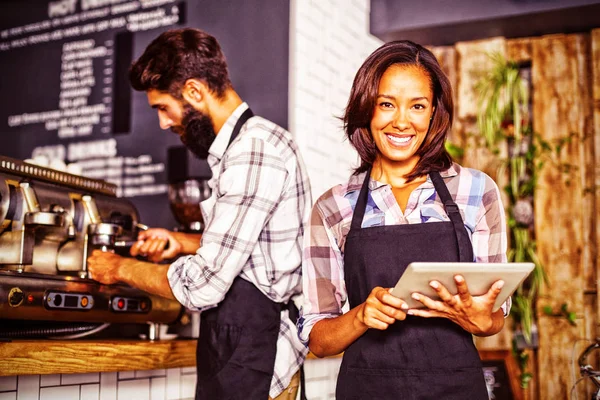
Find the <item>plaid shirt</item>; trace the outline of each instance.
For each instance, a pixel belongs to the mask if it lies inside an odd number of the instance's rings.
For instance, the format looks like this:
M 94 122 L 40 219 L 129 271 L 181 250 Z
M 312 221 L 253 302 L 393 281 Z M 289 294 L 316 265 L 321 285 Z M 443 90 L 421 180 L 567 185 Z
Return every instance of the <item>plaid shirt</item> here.
M 340 316 L 348 299 L 344 279 L 344 265 L 343 260 L 346 237 L 349 232 L 354 209 L 366 173 L 351 177 L 347 184 L 334 187 L 322 195 L 317 201 L 312 211 L 311 220 L 304 239 L 303 264 L 303 280 L 304 302 L 298 326 L 301 340 L 307 344 L 312 326 L 321 319 Z M 455 163 L 447 170 L 440 173 L 459 209 L 472 243 L 475 262 L 506 262 L 507 239 L 505 217 L 498 187 L 492 179 L 480 171 L 464 168 Z M 411 193 L 404 214 L 400 209 L 389 185 L 370 179 L 369 186 L 369 196 L 362 224 L 363 228 L 375 226 L 424 223 L 450 221 L 430 178 Z M 506 317 L 511 305 L 510 298 L 502 307 Z
M 244 103 L 233 112 L 219 132 L 210 148 L 208 161 L 213 174 L 209 184 L 212 190 L 212 196 L 200 204 L 206 225 L 199 248 L 195 255 L 181 257 L 169 267 L 168 278 L 173 294 L 187 308 L 200 310 L 214 307 L 223 299 L 237 275 L 252 283 L 272 301 L 282 303 L 290 301 L 292 297 L 301 293 L 301 253 L 303 230 L 311 210 L 311 197 L 308 177 L 297 147 L 289 132 L 269 121 L 256 116 L 249 119 L 229 148 L 227 147 L 235 124 L 248 105 Z M 307 347 L 299 341 L 296 326 L 289 318 L 288 311 L 281 311 L 281 319 L 274 373 L 269 394 L 274 398 L 286 388 L 307 354 Z

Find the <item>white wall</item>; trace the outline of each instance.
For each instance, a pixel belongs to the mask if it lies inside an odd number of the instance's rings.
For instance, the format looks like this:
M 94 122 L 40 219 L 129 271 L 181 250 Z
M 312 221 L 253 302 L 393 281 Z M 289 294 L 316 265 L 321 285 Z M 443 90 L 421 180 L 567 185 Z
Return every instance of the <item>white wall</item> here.
M 0 377 L 0 400 L 174 400 L 193 399 L 195 395 L 196 371 L 195 367 L 142 371 L 132 371 L 108 373 L 69 374 L 35 375 Z
M 369 0 L 291 0 L 290 55 L 289 129 L 295 136 L 307 166 L 315 199 L 331 187 L 347 180 L 353 168 L 358 165 L 358 157 L 344 136 L 341 121 L 335 117 L 342 117 L 346 105 L 355 73 L 366 58 L 374 49 L 380 46 L 383 42 L 369 34 Z
M 289 129 L 295 136 L 308 169 L 314 199 L 333 186 L 345 182 L 359 162 L 356 153 L 345 138 L 340 120 L 347 103 L 353 80 L 357 70 L 368 55 L 384 42 L 369 34 L 369 0 L 291 0 L 290 67 Z M 312 400 L 326 400 L 335 398 L 335 386 L 341 358 L 328 358 L 316 360 L 307 360 L 305 366 L 307 399 Z

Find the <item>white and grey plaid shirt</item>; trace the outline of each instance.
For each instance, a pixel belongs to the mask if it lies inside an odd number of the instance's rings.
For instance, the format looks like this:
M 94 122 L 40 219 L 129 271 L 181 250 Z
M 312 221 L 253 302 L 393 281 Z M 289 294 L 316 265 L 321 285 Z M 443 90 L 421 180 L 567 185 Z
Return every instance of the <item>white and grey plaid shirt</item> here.
M 212 192 L 211 197 L 200 204 L 206 226 L 199 247 L 195 255 L 181 257 L 170 266 L 168 273 L 169 282 L 174 295 L 187 308 L 201 310 L 214 307 L 223 300 L 233 281 L 238 276 L 249 281 L 274 302 L 285 303 L 301 292 L 301 258 L 303 230 L 311 211 L 311 196 L 308 176 L 297 146 L 289 132 L 269 121 L 257 116 L 248 120 L 231 146 L 226 149 L 235 124 L 248 105 L 244 103 L 233 112 L 219 132 L 210 148 L 208 160 L 213 176 L 209 182 Z M 284 309 L 281 313 L 281 319 L 274 373 L 270 389 L 270 397 L 275 398 L 286 388 L 304 360 L 308 349 L 299 340 L 296 327 Z

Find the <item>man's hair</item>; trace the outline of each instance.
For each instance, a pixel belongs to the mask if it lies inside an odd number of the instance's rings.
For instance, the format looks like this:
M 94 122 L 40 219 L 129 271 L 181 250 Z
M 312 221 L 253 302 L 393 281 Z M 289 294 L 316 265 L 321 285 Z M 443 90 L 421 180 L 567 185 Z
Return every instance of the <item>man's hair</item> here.
M 342 118 L 346 135 L 360 156 L 361 162 L 360 166 L 355 170 L 355 174 L 368 170 L 375 160 L 378 151 L 370 131 L 370 125 L 377 101 L 380 80 L 388 68 L 393 65 L 412 66 L 419 68 L 428 75 L 432 86 L 434 113 L 428 132 L 425 139 L 416 153 L 420 158 L 414 169 L 406 178 L 410 180 L 433 171 L 441 171 L 450 167 L 452 160 L 445 148 L 445 142 L 447 134 L 452 125 L 453 113 L 452 89 L 449 80 L 442 70 L 435 56 L 426 48 L 410 41 L 393 41 L 383 45 L 376 50 L 367 58 L 358 71 L 355 77 L 346 109 Z
M 181 89 L 188 79 L 197 79 L 203 81 L 217 97 L 222 97 L 231 84 L 228 73 L 226 61 L 219 44 L 214 37 L 198 29 L 185 28 L 181 29 L 171 30 L 164 32 L 151 42 L 140 57 L 130 66 L 129 77 L 132 87 L 139 91 L 147 91 L 152 89 L 168 93 L 177 98 L 181 98 Z

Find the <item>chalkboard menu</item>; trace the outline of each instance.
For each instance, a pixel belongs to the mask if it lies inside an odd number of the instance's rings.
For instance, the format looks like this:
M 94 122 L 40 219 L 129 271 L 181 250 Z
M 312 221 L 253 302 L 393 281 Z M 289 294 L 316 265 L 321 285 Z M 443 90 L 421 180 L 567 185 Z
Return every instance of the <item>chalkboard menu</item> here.
M 0 5 L 0 154 L 19 159 L 42 158 L 61 161 L 86 176 L 117 183 L 120 196 L 129 197 L 140 210 L 141 221 L 151 226 L 175 227 L 176 223 L 169 209 L 167 197 L 167 149 L 181 145 L 178 137 L 169 131 L 161 131 L 155 111 L 148 106 L 145 94 L 130 90 L 127 74 L 129 65 L 159 33 L 170 28 L 193 27 L 203 29 L 218 39 L 226 56 L 234 88 L 256 113 L 287 128 L 289 35 L 289 2 L 277 0 L 65 0 L 3 0 Z M 205 162 L 196 162 L 195 176 L 207 176 L 211 173 Z

